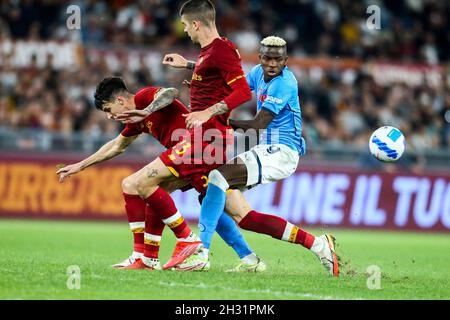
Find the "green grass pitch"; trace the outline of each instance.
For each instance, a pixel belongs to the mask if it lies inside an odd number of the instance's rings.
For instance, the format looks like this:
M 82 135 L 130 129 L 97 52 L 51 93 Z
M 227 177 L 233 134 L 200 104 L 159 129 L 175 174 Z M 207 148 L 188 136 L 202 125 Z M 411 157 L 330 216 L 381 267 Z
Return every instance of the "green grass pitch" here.
M 276 240 L 267 236 L 246 232 L 244 234 L 250 245 L 267 262 L 268 270 L 264 273 L 229 274 L 223 271 L 238 262 L 237 256 L 216 235 L 213 241 L 211 263 L 213 268 L 208 272 L 190 272 L 134 270 L 114 270 L 108 266 L 127 257 L 131 251 L 131 235 L 126 222 L 97 222 L 0 220 L 0 299 L 214 299 L 371 299 L 450 299 L 450 238 L 448 234 L 415 233 L 374 231 L 331 230 L 338 240 L 337 250 L 343 261 L 341 277 L 337 279 L 328 276 L 316 257 L 302 247 Z M 381 272 L 381 290 L 372 290 L 367 287 L 368 280 L 367 267 L 371 265 L 377 265 Z M 67 268 L 71 265 L 78 265 L 81 271 L 80 289 L 70 290 L 67 286 Z M 163 263 L 169 258 L 175 242 L 174 236 L 166 229 L 163 238 L 160 257 Z M 309 230 L 319 235 L 321 230 Z

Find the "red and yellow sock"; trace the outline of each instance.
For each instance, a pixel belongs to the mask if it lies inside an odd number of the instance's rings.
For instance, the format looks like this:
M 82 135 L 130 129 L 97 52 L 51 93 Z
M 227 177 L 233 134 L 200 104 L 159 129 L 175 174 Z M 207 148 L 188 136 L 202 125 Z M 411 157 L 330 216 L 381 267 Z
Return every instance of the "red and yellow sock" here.
M 172 199 L 168 193 L 161 188 L 158 188 L 153 194 L 148 197 L 145 201 L 159 217 L 174 233 L 177 238 L 185 238 L 190 235 L 191 231 L 184 219 L 178 211 Z
M 133 234 L 134 242 L 134 246 L 133 250 L 136 252 L 143 253 L 144 251 L 144 237 L 145 219 L 145 215 L 146 203 L 137 195 L 132 195 L 123 193 L 125 204 L 125 208 L 130 228 Z
M 274 238 L 293 243 L 301 244 L 303 246 L 310 249 L 314 241 L 314 236 L 301 229 L 301 228 L 290 223 L 286 220 L 278 216 L 256 212 L 257 211 L 251 211 L 238 223 L 241 228 L 259 233 L 270 235 Z

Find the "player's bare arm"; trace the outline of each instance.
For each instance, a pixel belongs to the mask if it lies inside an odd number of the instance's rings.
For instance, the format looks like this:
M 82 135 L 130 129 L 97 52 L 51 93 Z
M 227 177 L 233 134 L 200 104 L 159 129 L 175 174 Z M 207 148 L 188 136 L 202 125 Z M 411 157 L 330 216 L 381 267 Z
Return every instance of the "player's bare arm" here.
M 127 147 L 138 137 L 138 135 L 129 137 L 125 137 L 120 134 L 119 136 L 105 144 L 96 152 L 87 158 L 77 163 L 65 166 L 61 168 L 55 173 L 59 175 L 59 182 L 63 182 L 66 178 L 83 170 L 88 167 L 101 162 L 111 159 L 124 152 Z
M 228 112 L 228 105 L 223 101 L 221 101 L 202 111 L 192 112 L 188 114 L 182 116 L 186 116 L 186 128 L 189 130 L 193 128 L 201 125 L 206 122 L 214 116 L 222 114 Z
M 145 108 L 141 110 L 136 109 L 124 111 L 115 118 L 125 124 L 130 123 L 135 123 L 143 121 L 148 115 L 169 105 L 175 100 L 178 95 L 178 89 L 174 88 L 162 88 L 157 92 L 153 101 Z
M 273 119 L 274 115 L 270 112 L 264 109 L 261 109 L 254 118 L 255 119 L 248 120 L 244 120 L 228 119 L 229 125 L 234 129 L 240 129 L 244 130 L 253 129 L 259 130 L 260 129 L 265 129 Z
M 163 59 L 163 64 L 173 66 L 171 67 L 180 68 L 186 68 L 192 70 L 194 70 L 195 66 L 195 62 L 191 61 L 189 61 L 179 54 L 172 53 L 170 54 L 166 54 Z

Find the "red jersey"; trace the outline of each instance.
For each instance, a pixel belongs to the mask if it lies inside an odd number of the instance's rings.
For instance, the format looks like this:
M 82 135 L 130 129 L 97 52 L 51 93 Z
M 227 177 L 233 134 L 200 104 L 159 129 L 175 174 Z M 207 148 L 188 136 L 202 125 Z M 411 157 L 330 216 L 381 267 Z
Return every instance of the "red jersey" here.
M 190 89 L 190 101 L 191 111 L 200 111 L 206 109 L 219 102 L 232 93 L 232 89 L 229 85 L 237 80 L 245 77 L 241 64 L 240 57 L 236 47 L 231 41 L 225 38 L 216 38 L 212 43 L 201 49 L 193 74 Z M 226 124 L 229 116 L 229 111 L 228 113 L 215 116 L 206 123 L 206 128 L 215 127 L 219 129 L 225 129 L 230 127 Z M 215 118 L 214 124 L 209 122 Z
M 137 135 L 143 133 L 148 133 L 154 136 L 164 147 L 169 148 L 173 147 L 180 140 L 172 141 L 172 132 L 177 129 L 185 129 L 185 120 L 181 115 L 189 113 L 188 109 L 178 100 L 174 100 L 171 104 L 163 108 L 152 113 L 142 121 L 138 123 L 127 124 L 121 133 L 123 136 L 128 137 Z M 161 88 L 151 87 L 146 87 L 137 92 L 134 98 L 136 109 L 142 110 L 152 103 L 156 93 Z

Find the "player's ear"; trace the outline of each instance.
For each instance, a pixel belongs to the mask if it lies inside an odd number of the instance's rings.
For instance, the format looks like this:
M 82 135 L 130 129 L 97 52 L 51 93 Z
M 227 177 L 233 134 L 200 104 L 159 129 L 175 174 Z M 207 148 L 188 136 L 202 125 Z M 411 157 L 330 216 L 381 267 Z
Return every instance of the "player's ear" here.
M 192 21 L 193 27 L 193 29 L 196 31 L 198 31 L 201 22 L 196 20 L 194 20 Z
M 116 99 L 117 103 L 121 105 L 125 104 L 124 103 L 124 97 L 122 96 L 117 96 Z

